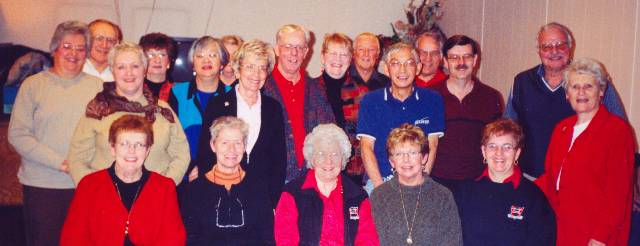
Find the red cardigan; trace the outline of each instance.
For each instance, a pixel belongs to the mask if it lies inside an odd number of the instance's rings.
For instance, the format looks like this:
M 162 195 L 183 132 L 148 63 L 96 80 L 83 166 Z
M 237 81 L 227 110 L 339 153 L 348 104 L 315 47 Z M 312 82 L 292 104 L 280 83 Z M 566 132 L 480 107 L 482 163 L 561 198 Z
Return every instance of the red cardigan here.
M 123 245 L 125 223 L 127 219 L 127 210 L 121 202 L 111 178 L 106 169 L 89 175 L 82 179 L 78 186 L 73 199 L 62 231 L 60 245 Z M 132 243 L 136 245 L 185 245 L 186 235 L 178 207 L 177 197 L 173 181 L 152 171 L 132 207 L 132 211 L 130 216 L 129 237 Z
M 634 142 L 631 128 L 626 122 L 610 113 L 601 105 L 599 110 L 586 129 L 576 138 L 570 151 L 569 150 L 573 133 L 573 128 L 577 120 L 575 115 L 565 119 L 557 124 L 552 135 L 545 162 L 545 173 L 535 182 L 545 194 L 556 213 L 557 225 L 557 245 L 585 245 L 592 238 L 608 245 L 626 245 L 629 235 L 632 192 L 632 187 Z M 562 170 L 559 191 L 556 191 L 556 183 L 562 165 Z

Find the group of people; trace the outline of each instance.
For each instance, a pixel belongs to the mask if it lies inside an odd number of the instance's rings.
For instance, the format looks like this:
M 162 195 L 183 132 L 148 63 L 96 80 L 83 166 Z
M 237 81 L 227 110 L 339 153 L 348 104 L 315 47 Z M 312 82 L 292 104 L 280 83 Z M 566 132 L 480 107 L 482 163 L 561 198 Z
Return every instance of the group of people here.
M 278 245 L 626 245 L 630 235 L 634 140 L 621 103 L 602 64 L 590 58 L 573 59 L 575 42 L 568 28 L 555 22 L 542 26 L 537 36 L 537 51 L 542 63 L 517 75 L 506 104 L 498 91 L 473 76 L 479 64 L 480 47 L 472 38 L 457 34 L 445 40 L 440 33 L 422 33 L 413 44 L 398 42 L 382 51 L 377 36 L 365 32 L 352 39 L 341 33 L 325 34 L 321 51 L 322 74 L 317 78 L 309 77 L 302 66 L 309 53 L 310 32 L 297 24 L 284 25 L 277 31 L 274 45 L 258 39 L 246 41 L 232 35 L 219 38 L 204 36 L 195 40 L 187 56 L 195 74 L 193 81 L 172 82 L 169 73 L 178 54 L 175 42 L 162 32 L 144 35 L 137 44 L 124 41 L 119 26 L 101 18 L 88 24 L 69 20 L 58 25 L 50 42 L 53 67 L 26 79 L 17 96 L 10 123 L 8 139 L 23 159 L 18 175 L 23 187 L 27 245 Z

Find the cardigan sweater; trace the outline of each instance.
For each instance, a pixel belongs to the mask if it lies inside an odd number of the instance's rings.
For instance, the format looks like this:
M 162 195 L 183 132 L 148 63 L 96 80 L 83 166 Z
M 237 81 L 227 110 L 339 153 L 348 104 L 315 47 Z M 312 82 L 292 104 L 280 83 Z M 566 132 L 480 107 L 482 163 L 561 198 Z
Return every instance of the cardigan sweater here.
M 62 231 L 60 245 L 123 245 L 125 236 L 125 225 L 128 219 L 129 223 L 128 233 L 129 238 L 134 245 L 184 245 L 186 234 L 179 211 L 175 186 L 171 180 L 152 171 L 129 212 L 121 201 L 115 186 L 107 170 L 103 170 L 89 175 L 82 179 L 77 189 L 72 202 Z
M 69 169 L 71 176 L 76 184 L 85 176 L 93 172 L 107 168 L 114 161 L 114 157 L 112 156 L 108 139 L 109 129 L 112 123 L 117 119 L 126 114 L 130 114 L 144 116 L 144 113 L 134 113 L 119 111 L 104 117 L 100 120 L 85 116 L 79 120 L 72 138 L 68 153 Z M 172 179 L 177 184 L 179 184 L 186 170 L 190 160 L 188 143 L 179 121 L 171 123 L 159 113 L 155 113 L 156 119 L 152 126 L 154 134 L 154 141 L 144 165 L 148 170 L 156 172 Z M 142 96 L 135 101 L 147 106 L 146 99 Z M 158 101 L 158 106 L 165 108 L 169 110 L 167 103 L 163 101 Z M 174 119 L 178 119 L 172 112 Z
M 261 123 L 257 141 L 249 155 L 245 154 L 241 163 L 242 168 L 247 172 L 260 177 L 268 187 L 268 191 L 271 199 L 272 208 L 274 208 L 278 201 L 285 181 L 287 158 L 286 145 L 284 131 L 283 112 L 280 104 L 273 98 L 265 95 L 261 95 Z M 208 129 L 212 124 L 214 120 L 222 116 L 237 116 L 237 94 L 235 89 L 226 94 L 210 99 L 203 114 L 204 118 L 202 123 L 206 130 L 200 133 L 196 163 L 201 174 L 208 172 L 216 161 L 216 155 L 210 148 L 211 135 Z
M 571 143 L 574 127 L 577 121 L 577 116 L 572 116 L 562 121 L 555 127 L 547 153 L 545 172 L 536 182 L 547 197 L 556 214 L 558 230 L 557 245 L 585 245 L 591 238 L 609 245 L 626 245 L 629 235 L 632 194 L 632 182 L 634 162 L 634 142 L 631 127 L 622 119 L 608 112 L 605 107 L 601 105 L 598 111 L 585 130 Z M 555 188 L 562 169 L 559 189 Z
M 305 83 L 304 96 L 304 115 L 300 116 L 304 118 L 304 126 L 307 134 L 312 131 L 314 127 L 320 124 L 331 123 L 335 123 L 335 119 L 330 105 L 327 100 L 325 93 L 323 89 L 316 80 L 305 75 L 304 79 Z M 283 99 L 276 82 L 271 75 L 265 83 L 262 89 L 264 95 L 270 96 L 281 104 L 283 115 L 283 119 L 285 126 L 285 133 L 287 153 L 286 180 L 288 182 L 303 175 L 306 170 L 306 166 L 299 167 L 296 159 L 295 148 L 291 125 L 286 109 L 283 102 Z
M 64 79 L 48 71 L 43 71 L 27 78 L 21 86 L 17 95 L 10 121 L 8 131 L 8 140 L 21 157 L 21 165 L 17 175 L 21 183 L 30 186 L 44 188 L 69 189 L 75 186 L 70 176 L 60 170 L 61 165 L 66 158 L 70 142 L 76 123 L 82 117 L 87 104 L 102 88 L 102 81 L 98 78 L 81 72 L 73 79 Z
M 371 194 L 372 213 L 379 237 L 381 245 L 407 245 L 406 240 L 408 236 L 407 219 L 410 226 L 415 210 L 417 214 L 412 229 L 412 240 L 415 245 L 432 245 L 436 246 L 447 245 L 462 245 L 462 239 L 461 226 L 456 204 L 450 191 L 429 177 L 424 177 L 421 194 L 419 186 L 409 187 L 400 184 L 396 175 L 394 178 L 378 187 Z M 406 215 L 406 221 L 402 205 L 401 201 L 405 203 Z M 416 210 L 417 198 L 420 193 L 420 202 Z M 402 189 L 403 197 L 400 196 L 399 189 Z
M 185 193 L 181 195 L 181 210 L 187 232 L 187 245 L 275 245 L 274 239 L 273 212 L 266 189 L 259 180 L 247 173 L 244 179 L 238 184 L 232 185 L 229 192 L 224 186 L 215 184 L 210 181 L 204 176 L 199 177 L 191 183 L 186 184 Z

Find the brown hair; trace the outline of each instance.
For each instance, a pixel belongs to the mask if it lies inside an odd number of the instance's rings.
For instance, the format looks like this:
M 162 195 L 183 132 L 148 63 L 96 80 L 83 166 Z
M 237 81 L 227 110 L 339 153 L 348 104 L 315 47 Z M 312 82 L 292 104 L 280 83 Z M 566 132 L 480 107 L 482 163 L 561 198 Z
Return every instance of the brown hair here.
M 399 145 L 404 143 L 408 143 L 413 144 L 420 146 L 421 153 L 428 153 L 429 149 L 427 138 L 425 134 L 421 128 L 417 126 L 410 124 L 406 123 L 401 125 L 397 128 L 392 129 L 387 139 L 386 145 L 387 153 L 391 156 L 391 150 L 395 148 Z
M 170 37 L 163 33 L 156 32 L 150 33 L 145 35 L 141 37 L 138 44 L 142 47 L 143 51 L 147 52 L 149 49 L 166 50 L 169 58 L 170 63 L 174 62 L 177 56 L 177 45 L 175 41 Z
M 522 148 L 523 144 L 524 136 L 523 131 L 520 125 L 519 125 L 511 119 L 501 118 L 485 126 L 483 133 L 481 145 L 485 145 L 491 137 L 497 137 L 510 134 L 514 139 L 516 143 L 516 148 Z
M 118 135 L 124 132 L 142 133 L 146 135 L 146 144 L 149 148 L 153 143 L 153 137 L 154 139 L 153 131 L 151 123 L 148 122 L 145 117 L 127 114 L 120 117 L 113 122 L 110 127 L 108 139 L 110 144 L 115 144 Z

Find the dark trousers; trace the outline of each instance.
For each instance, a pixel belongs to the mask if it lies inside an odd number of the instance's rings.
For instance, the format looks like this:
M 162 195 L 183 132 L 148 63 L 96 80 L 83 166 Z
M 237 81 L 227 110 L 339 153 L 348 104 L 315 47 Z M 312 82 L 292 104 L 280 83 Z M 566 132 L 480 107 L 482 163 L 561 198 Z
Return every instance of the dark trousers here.
M 49 189 L 23 185 L 23 206 L 25 230 L 27 246 L 59 245 L 61 230 L 65 220 L 68 208 L 73 197 L 74 189 Z
M 633 213 L 632 211 L 631 230 L 630 235 L 629 246 L 640 246 L 640 212 L 636 211 L 634 211 Z

